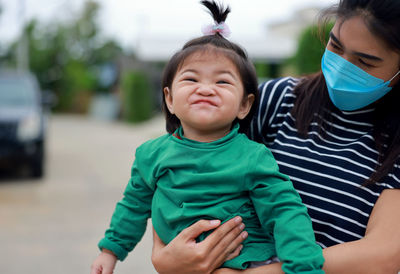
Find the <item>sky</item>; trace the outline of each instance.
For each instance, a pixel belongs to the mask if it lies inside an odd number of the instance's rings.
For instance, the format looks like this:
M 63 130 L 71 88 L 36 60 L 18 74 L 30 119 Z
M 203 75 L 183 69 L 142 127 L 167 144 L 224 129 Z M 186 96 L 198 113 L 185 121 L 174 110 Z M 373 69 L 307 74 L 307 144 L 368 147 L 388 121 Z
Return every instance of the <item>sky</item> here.
M 113 38 L 120 42 L 123 47 L 128 48 L 133 47 L 142 36 L 165 37 L 173 37 L 182 36 L 188 38 L 201 35 L 201 27 L 212 22 L 211 17 L 199 3 L 200 0 L 96 0 L 102 5 L 98 18 L 102 34 L 106 37 Z M 335 4 L 338 0 L 221 0 L 219 1 L 230 6 L 232 11 L 228 16 L 227 22 L 232 32 L 232 37 L 256 37 L 263 34 L 267 24 L 283 21 L 293 15 L 295 11 L 305 7 L 323 7 Z M 43 22 L 56 22 L 60 20 L 67 20 L 82 7 L 86 0 L 0 0 L 0 6 L 2 6 L 2 12 L 0 16 L 0 42 L 5 43 L 14 40 L 20 32 L 23 22 L 35 17 Z

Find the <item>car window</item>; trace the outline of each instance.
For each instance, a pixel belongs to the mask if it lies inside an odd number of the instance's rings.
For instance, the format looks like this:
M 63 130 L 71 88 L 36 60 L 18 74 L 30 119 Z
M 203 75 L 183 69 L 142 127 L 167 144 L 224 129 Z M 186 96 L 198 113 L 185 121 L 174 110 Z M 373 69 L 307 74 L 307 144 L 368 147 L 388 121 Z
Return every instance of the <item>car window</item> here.
M 27 80 L 21 79 L 14 79 L 0 78 L 0 106 L 25 106 L 35 104 L 35 94 L 33 86 Z

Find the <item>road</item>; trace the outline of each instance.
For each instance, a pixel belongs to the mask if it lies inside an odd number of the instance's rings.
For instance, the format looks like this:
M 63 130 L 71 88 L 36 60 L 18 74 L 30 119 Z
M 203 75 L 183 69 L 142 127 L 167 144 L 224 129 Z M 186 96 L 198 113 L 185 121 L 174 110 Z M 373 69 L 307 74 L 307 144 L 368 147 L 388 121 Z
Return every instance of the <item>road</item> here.
M 116 202 L 120 199 L 130 174 L 130 168 L 133 161 L 135 148 L 146 140 L 159 136 L 164 133 L 164 122 L 162 117 L 158 117 L 146 123 L 134 126 L 120 123 L 102 122 L 80 116 L 54 116 L 50 119 L 47 149 L 47 170 L 45 179 L 36 181 L 24 178 L 2 178 L 0 182 L 0 274 L 43 274 L 90 273 L 90 265 L 98 253 L 97 244 L 107 227 Z M 117 264 L 115 274 L 142 273 L 156 273 L 151 264 L 151 227 L 149 226 L 143 239 L 125 261 Z

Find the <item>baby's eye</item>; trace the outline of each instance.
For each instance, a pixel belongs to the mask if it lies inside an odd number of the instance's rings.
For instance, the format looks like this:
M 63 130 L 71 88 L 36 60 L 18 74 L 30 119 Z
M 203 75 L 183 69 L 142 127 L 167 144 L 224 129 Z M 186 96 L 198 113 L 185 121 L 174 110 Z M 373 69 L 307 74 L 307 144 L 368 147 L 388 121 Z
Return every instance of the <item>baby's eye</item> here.
M 230 82 L 225 80 L 221 80 L 217 81 L 217 84 L 230 84 Z
M 184 81 L 197 82 L 197 80 L 193 78 L 187 77 L 189 78 L 185 78 L 183 79 Z

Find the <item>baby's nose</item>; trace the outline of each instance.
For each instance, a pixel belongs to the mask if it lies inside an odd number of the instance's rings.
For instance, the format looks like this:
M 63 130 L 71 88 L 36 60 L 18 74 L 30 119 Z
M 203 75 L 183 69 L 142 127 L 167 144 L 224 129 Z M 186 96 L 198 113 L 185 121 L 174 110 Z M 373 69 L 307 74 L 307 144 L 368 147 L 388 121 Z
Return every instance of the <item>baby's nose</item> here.
M 211 85 L 209 85 L 203 84 L 205 85 L 201 85 L 197 90 L 197 93 L 204 96 L 209 96 L 214 94 L 215 92 Z

